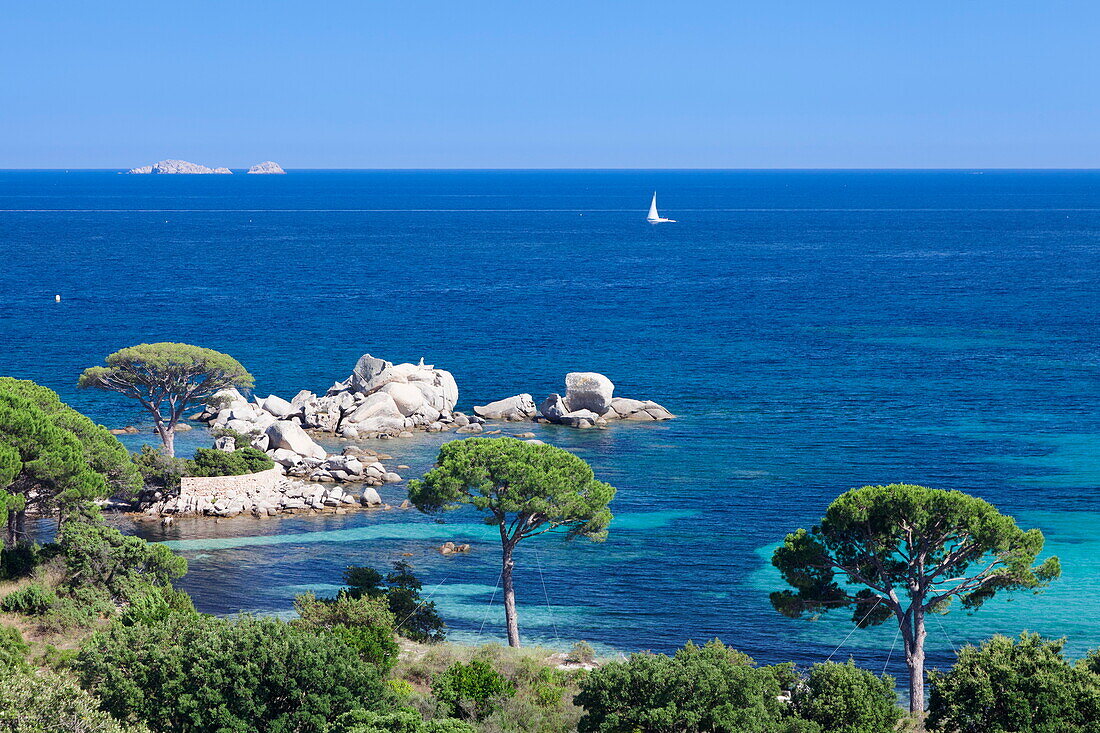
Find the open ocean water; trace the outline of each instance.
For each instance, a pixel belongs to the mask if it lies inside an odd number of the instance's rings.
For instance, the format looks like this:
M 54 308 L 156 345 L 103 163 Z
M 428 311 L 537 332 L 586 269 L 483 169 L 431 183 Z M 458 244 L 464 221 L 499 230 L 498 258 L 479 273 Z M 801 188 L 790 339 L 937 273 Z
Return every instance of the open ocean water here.
M 1043 595 L 993 601 L 972 616 L 957 610 L 929 624 L 930 665 L 949 664 L 954 647 L 1000 632 L 1065 636 L 1075 657 L 1100 642 L 1100 172 L 924 171 L 839 172 L 605 171 L 479 172 L 294 171 L 284 176 L 124 176 L 109 172 L 0 172 L 0 373 L 39 381 L 108 427 L 149 423 L 127 399 L 75 389 L 77 374 L 118 348 L 138 342 L 180 340 L 229 352 L 251 369 L 261 395 L 325 390 L 366 351 L 396 362 L 424 359 L 456 374 L 462 408 L 526 391 L 540 399 L 562 389 L 565 372 L 588 369 L 609 375 L 620 395 L 658 400 L 681 417 L 675 421 L 588 431 L 509 424 L 579 454 L 618 489 L 610 538 L 602 545 L 540 537 L 522 544 L 518 557 L 520 620 L 525 642 L 565 647 L 582 638 L 606 650 L 671 649 L 717 636 L 763 662 L 846 659 L 899 674 L 903 664 L 891 625 L 851 634 L 847 615 L 790 621 L 771 610 L 767 593 L 781 587 L 767 560 L 787 531 L 814 523 L 833 497 L 852 486 L 900 481 L 971 491 L 1047 534 L 1047 552 L 1061 556 L 1065 575 Z M 498 542 L 473 513 L 451 513 L 442 524 L 409 510 L 339 516 L 181 521 L 166 531 L 148 524 L 136 530 L 185 553 L 192 569 L 181 583 L 203 611 L 288 613 L 295 592 L 334 592 L 346 564 L 386 566 L 407 554 L 458 641 L 503 640 Z M 429 468 L 443 435 L 381 443 L 414 476 Z M 672 224 L 651 227 L 643 219 L 653 189 Z M 443 557 L 433 548 L 446 539 L 473 541 L 471 555 Z M 209 440 L 198 430 L 180 437 L 186 451 Z M 404 498 L 403 484 L 381 491 L 393 506 Z M 154 435 L 124 437 L 134 449 Z

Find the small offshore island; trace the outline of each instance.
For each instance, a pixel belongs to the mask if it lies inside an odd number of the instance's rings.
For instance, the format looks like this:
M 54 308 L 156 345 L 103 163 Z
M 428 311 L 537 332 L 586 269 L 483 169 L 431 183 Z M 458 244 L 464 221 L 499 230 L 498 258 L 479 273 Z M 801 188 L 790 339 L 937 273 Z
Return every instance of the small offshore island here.
M 176 159 L 166 159 L 156 163 L 130 169 L 125 173 L 145 175 L 152 174 L 196 175 L 213 174 L 232 174 L 231 170 L 226 167 L 211 168 L 203 165 Z M 247 174 L 268 174 L 285 175 L 286 171 L 277 163 L 273 161 L 265 161 L 249 167 Z

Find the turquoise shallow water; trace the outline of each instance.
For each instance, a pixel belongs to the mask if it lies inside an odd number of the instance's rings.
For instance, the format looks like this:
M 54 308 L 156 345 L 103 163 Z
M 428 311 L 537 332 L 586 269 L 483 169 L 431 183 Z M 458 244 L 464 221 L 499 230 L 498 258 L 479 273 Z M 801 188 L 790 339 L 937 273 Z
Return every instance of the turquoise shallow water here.
M 1066 635 L 1073 655 L 1100 644 L 1096 532 L 1100 517 L 1100 335 L 1100 172 L 590 172 L 295 172 L 285 177 L 129 177 L 106 173 L 0 173 L 0 371 L 43 382 L 106 425 L 143 424 L 142 414 L 120 399 L 75 390 L 76 374 L 116 348 L 140 341 L 185 340 L 228 351 L 252 369 L 261 395 L 325 389 L 367 351 L 398 361 L 426 359 L 455 373 L 463 408 L 526 390 L 541 400 L 573 369 L 606 372 L 623 395 L 654 398 L 681 416 L 675 422 L 588 431 L 511 425 L 580 454 L 618 488 L 610 538 L 600 545 L 541 537 L 519 551 L 520 618 L 526 641 L 563 645 L 582 638 L 609 650 L 674 649 L 687 640 L 718 636 L 764 661 L 814 662 L 836 653 L 878 668 L 886 663 L 894 630 L 887 627 L 851 634 L 844 618 L 792 622 L 769 610 L 766 593 L 776 587 L 766 556 L 787 531 L 813 523 L 836 494 L 851 486 L 900 480 L 971 491 L 1045 532 L 1066 573 L 1045 595 L 995 602 L 971 616 L 955 611 L 930 629 L 933 664 L 949 661 L 952 647 L 1000 631 Z M 498 549 L 475 515 L 459 511 L 441 522 L 397 510 L 323 517 L 178 523 L 167 531 L 147 525 L 136 530 L 185 552 L 193 568 L 182 583 L 204 611 L 287 614 L 295 592 L 332 592 L 345 565 L 411 561 L 459 640 L 501 639 Z M 428 469 L 443 436 L 385 443 L 409 476 Z M 641 220 L 653 188 L 676 225 L 650 227 Z M 432 549 L 445 539 L 469 539 L 471 554 L 444 558 Z M 195 430 L 179 440 L 186 451 L 208 439 Z M 404 497 L 401 485 L 383 490 L 394 506 Z M 133 448 L 152 436 L 126 437 Z

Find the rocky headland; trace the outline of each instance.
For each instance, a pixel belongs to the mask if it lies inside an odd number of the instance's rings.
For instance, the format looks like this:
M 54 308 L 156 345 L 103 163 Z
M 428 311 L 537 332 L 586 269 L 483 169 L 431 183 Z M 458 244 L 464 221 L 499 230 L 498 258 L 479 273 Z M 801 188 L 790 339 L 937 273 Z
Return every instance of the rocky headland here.
M 573 372 L 565 376 L 566 391 L 564 396 L 557 393 L 550 394 L 537 408 L 531 394 L 524 393 L 473 408 L 474 414 L 484 419 L 515 421 L 541 421 L 581 428 L 604 427 L 612 420 L 659 421 L 672 419 L 676 416 L 656 402 L 614 396 L 614 385 L 607 376 L 593 372 Z
M 273 161 L 266 161 L 261 163 L 251 166 L 247 172 L 249 174 L 268 174 L 285 175 L 286 171 L 277 163 Z
M 133 174 L 232 174 L 232 171 L 224 167 L 212 168 L 182 160 L 168 159 L 153 164 L 131 169 L 126 173 Z

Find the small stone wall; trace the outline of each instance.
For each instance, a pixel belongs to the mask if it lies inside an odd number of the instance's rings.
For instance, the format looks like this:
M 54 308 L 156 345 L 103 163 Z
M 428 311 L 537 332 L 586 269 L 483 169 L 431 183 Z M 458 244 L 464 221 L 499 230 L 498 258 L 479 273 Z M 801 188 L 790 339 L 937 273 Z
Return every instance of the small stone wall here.
M 180 497 L 199 496 L 207 497 L 211 500 L 226 497 L 273 491 L 283 479 L 282 467 L 277 465 L 272 468 L 256 473 L 233 476 L 209 477 L 181 477 Z

